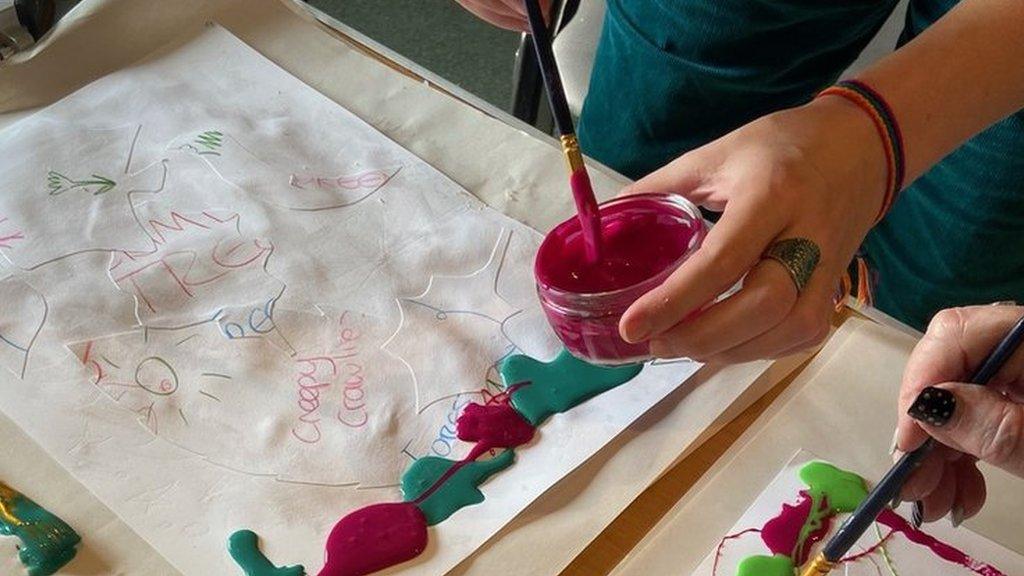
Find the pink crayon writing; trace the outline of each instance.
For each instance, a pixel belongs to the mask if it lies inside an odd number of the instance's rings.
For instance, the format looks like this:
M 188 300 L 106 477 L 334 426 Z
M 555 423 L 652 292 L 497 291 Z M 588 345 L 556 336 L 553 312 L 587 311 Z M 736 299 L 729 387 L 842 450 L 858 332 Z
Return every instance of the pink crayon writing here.
M 291 186 L 304 190 L 314 189 L 319 190 L 343 190 L 376 189 L 385 184 L 391 176 L 380 170 L 371 170 L 362 173 L 333 177 L 322 177 L 310 175 L 292 174 L 289 182 Z
M 338 367 L 336 361 L 329 357 L 297 358 L 296 363 L 299 367 L 299 375 L 296 381 L 298 398 L 297 405 L 301 412 L 298 418 L 299 422 L 292 429 L 292 435 L 301 442 L 311 444 L 319 442 L 322 437 L 320 422 L 321 392 L 332 385 L 333 379 L 338 373 Z M 330 373 L 326 375 L 321 373 L 321 368 Z
M 368 421 L 368 415 L 365 402 L 366 392 L 364 388 L 365 380 L 365 370 L 363 364 L 358 361 L 358 341 L 361 335 L 355 328 L 346 327 L 345 323 L 348 312 L 344 312 L 339 319 L 338 324 L 337 344 L 340 348 L 339 360 L 345 359 L 343 370 L 344 383 L 342 391 L 342 407 L 338 410 L 336 417 L 339 422 L 351 428 L 360 428 L 366 425 Z

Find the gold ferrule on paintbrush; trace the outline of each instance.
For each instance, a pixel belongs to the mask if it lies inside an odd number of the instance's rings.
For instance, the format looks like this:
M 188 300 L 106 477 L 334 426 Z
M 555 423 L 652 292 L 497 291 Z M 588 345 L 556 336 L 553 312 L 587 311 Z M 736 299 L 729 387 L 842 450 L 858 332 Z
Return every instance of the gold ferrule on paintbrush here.
M 801 576 L 824 576 L 830 573 L 836 565 L 836 563 L 830 561 L 822 554 L 820 554 L 811 561 L 801 573 Z
M 562 149 L 568 163 L 570 172 L 575 172 L 580 169 L 584 168 L 584 163 L 577 138 L 575 134 L 561 135 Z

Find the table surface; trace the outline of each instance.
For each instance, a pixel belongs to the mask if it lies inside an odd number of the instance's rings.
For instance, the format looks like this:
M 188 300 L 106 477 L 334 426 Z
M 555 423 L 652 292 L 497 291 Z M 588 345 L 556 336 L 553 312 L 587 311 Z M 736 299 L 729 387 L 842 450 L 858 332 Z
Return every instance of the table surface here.
M 688 456 L 681 460 L 646 490 L 624 511 L 564 570 L 564 574 L 602 574 L 610 572 L 658 521 L 735 442 L 797 375 L 793 374 L 781 382 Z M 418 82 L 426 83 L 445 99 L 455 99 L 515 128 L 522 139 L 536 140 L 544 136 L 510 116 L 407 61 L 370 40 L 337 23 L 331 23 L 338 39 Z M 558 204 L 541 214 L 529 209 L 542 201 L 536 197 L 510 198 L 503 195 L 506 187 L 502 182 L 476 181 L 473 174 L 457 172 L 459 163 L 444 157 L 440 146 L 431 147 L 429 142 L 420 149 L 410 145 L 411 150 L 434 165 L 454 166 L 454 172 L 445 170 L 451 177 L 476 193 L 487 203 L 539 229 L 546 229 L 570 208 L 566 200 L 559 204 L 549 198 L 543 199 L 544 205 Z M 7 80 L 27 82 L 22 91 L 0 87 L 0 110 L 8 111 L 22 107 L 41 105 L 75 88 L 90 77 L 102 73 L 103 69 L 73 71 L 59 79 L 38 79 L 39 74 L 27 75 L 24 68 L 8 71 Z M 401 143 L 403 134 L 415 133 L 418 128 L 414 121 L 388 130 L 384 120 L 372 118 L 374 97 L 364 99 L 365 109 L 352 110 Z M 624 179 L 598 166 L 595 179 L 600 195 L 610 195 Z M 272 59 L 302 58 L 290 53 L 303 48 L 265 41 L 258 48 L 262 53 L 273 52 Z M 541 168 L 532 177 L 542 181 L 561 177 L 560 161 L 549 158 L 534 163 Z M 94 12 L 89 16 L 119 18 L 118 14 L 104 8 L 120 3 L 116 0 L 91 2 Z M 181 18 L 182 8 L 161 7 L 147 12 L 146 18 Z M 238 2 L 224 1 L 181 0 L 195 5 L 196 10 L 211 11 L 210 5 L 218 3 L 236 11 Z M 59 50 L 52 50 L 35 56 L 42 66 L 59 66 Z M 40 477 L 58 472 L 49 470 L 56 465 L 51 462 L 37 465 L 31 476 Z M 315 88 L 324 90 L 324 82 L 314 74 L 301 78 Z M 106 58 L 104 66 L 113 69 L 132 60 L 123 58 Z M 113 528 L 97 527 L 96 531 L 113 531 L 111 539 L 135 536 L 122 534 Z M 257 33 L 246 29 L 244 21 L 232 29 L 246 40 L 245 33 Z M 834 319 L 838 326 L 848 315 L 847 311 Z M 125 37 L 124 42 L 143 42 L 139 37 Z M 504 142 L 491 144 L 499 155 Z M 119 46 L 98 46 L 113 53 Z M 21 114 L 13 113 L 4 118 L 8 122 Z M 401 93 L 376 96 L 401 98 Z M 245 20 L 236 12 L 231 18 Z M 532 190 L 541 186 L 528 186 Z

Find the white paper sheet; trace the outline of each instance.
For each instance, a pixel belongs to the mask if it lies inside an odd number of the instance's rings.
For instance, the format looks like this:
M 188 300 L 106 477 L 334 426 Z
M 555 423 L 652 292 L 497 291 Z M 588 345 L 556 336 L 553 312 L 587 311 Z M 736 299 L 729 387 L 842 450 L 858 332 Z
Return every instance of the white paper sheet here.
M 930 576 L 938 574 L 953 576 L 975 574 L 971 570 L 944 560 L 923 546 L 912 543 L 900 534 L 895 534 L 885 542 L 884 553 L 889 556 L 887 561 L 881 550 L 839 566 L 834 572 L 853 576 L 895 573 L 904 576 Z M 759 528 L 780 512 L 783 504 L 793 504 L 798 498 L 800 491 L 806 489 L 798 475 L 800 468 L 811 460 L 827 461 L 806 451 L 800 451 L 773 480 L 751 505 L 727 535 L 734 535 L 751 528 Z M 924 525 L 922 531 L 958 549 L 977 561 L 986 563 L 1009 575 L 1024 574 L 1024 557 L 992 542 L 966 528 L 953 529 L 947 521 Z M 736 567 L 743 558 L 755 555 L 771 555 L 756 532 L 724 542 L 719 550 L 711 551 L 694 573 L 699 576 L 731 576 L 736 573 Z M 860 553 L 872 549 L 889 530 L 879 524 L 879 532 L 870 531 L 860 539 L 850 555 Z M 909 519 L 911 505 L 905 504 L 896 512 Z M 837 521 L 832 524 L 829 536 L 835 533 L 842 522 Z M 719 551 L 717 571 L 714 562 Z M 850 469 L 839 463 L 833 463 L 841 468 Z
M 199 37 L 132 68 L 109 76 L 0 134 L 6 149 L 19 150 L 16 168 L 25 174 L 4 197 L 2 208 L 18 238 L 0 245 L 15 278 L 46 298 L 46 363 L 29 361 L 24 382 L 12 372 L 0 379 L 0 407 L 176 566 L 188 574 L 228 573 L 234 569 L 224 549 L 226 535 L 240 527 L 256 530 L 273 560 L 319 570 L 324 538 L 336 519 L 360 505 L 399 498 L 394 484 L 412 457 L 430 454 L 456 457 L 466 448 L 452 439 L 450 420 L 495 375 L 493 365 L 514 349 L 549 358 L 558 350 L 535 301 L 530 262 L 541 235 L 486 208 L 436 171 L 259 56 L 221 29 L 212 26 Z M 537 443 L 521 451 L 514 467 L 485 484 L 486 502 L 460 512 L 431 531 L 431 549 L 407 569 L 435 575 L 456 565 L 554 483 L 574 469 L 693 373 L 695 364 L 650 365 L 637 380 L 545 423 Z M 103 134 L 107 143 L 79 154 L 54 148 L 46 133 L 79 145 L 90 134 Z M 736 382 L 704 408 L 712 415 L 728 407 L 749 382 Z M 358 355 L 359 362 L 310 362 L 310 354 Z M 22 140 L 39 143 L 40 155 L 18 147 Z

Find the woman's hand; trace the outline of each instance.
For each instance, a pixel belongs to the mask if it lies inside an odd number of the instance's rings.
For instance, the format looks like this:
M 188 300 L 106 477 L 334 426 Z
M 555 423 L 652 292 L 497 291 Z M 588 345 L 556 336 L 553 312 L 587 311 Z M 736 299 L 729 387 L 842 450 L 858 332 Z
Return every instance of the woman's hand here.
M 902 500 L 918 502 L 923 521 L 933 521 L 950 513 L 955 526 L 981 509 L 986 497 L 984 478 L 975 463 L 980 459 L 1024 478 L 1024 404 L 1024 352 L 1016 353 L 985 388 L 964 383 L 1024 313 L 1024 307 L 1000 305 L 961 308 L 942 311 L 933 319 L 925 336 L 914 349 L 905 371 L 900 396 L 896 448 L 903 453 L 917 448 L 930 436 L 942 443 L 915 472 L 901 493 Z
M 836 286 L 878 213 L 885 192 L 886 164 L 882 142 L 867 114 L 842 98 L 825 96 L 806 105 L 766 116 L 683 156 L 625 189 L 624 193 L 678 193 L 707 208 L 724 213 L 699 250 L 664 283 L 636 301 L 623 316 L 619 329 L 628 342 L 650 340 L 652 354 L 659 357 L 687 357 L 707 361 L 737 362 L 785 355 L 817 344 L 827 336 Z M 801 295 L 785 267 L 775 261 L 760 259 L 767 248 L 776 241 L 799 237 L 808 238 L 821 249 L 821 259 Z M 716 298 L 747 274 L 741 291 L 708 307 Z
M 523 0 L 456 0 L 462 6 L 480 18 L 496 26 L 507 29 L 519 31 L 528 32 L 529 28 Z M 539 0 L 544 15 L 549 15 L 551 0 Z

